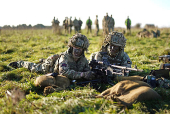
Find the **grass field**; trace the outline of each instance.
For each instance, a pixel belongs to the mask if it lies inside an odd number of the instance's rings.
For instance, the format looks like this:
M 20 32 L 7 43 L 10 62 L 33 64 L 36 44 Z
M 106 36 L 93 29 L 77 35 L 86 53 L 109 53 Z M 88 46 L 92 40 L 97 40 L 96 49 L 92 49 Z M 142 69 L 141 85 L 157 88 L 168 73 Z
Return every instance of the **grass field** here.
M 83 88 L 78 87 L 73 90 L 66 90 L 58 92 L 55 92 L 46 96 L 43 95 L 43 90 L 34 86 L 33 83 L 36 77 L 43 75 L 38 73 L 32 73 L 28 70 L 24 68 L 15 69 L 7 66 L 10 62 L 22 60 L 29 61 L 37 63 L 41 58 L 46 58 L 49 56 L 57 53 L 58 54 L 67 50 L 67 46 L 68 40 L 73 34 L 65 36 L 66 35 L 60 35 L 52 34 L 52 30 L 45 29 L 43 30 L 2 30 L 0 36 L 0 101 L 0 113 L 6 114 L 10 114 L 37 113 L 47 114 L 54 113 L 89 113 L 93 114 L 96 113 L 130 113 L 170 113 L 170 89 L 158 88 L 154 89 L 162 96 L 162 100 L 140 102 L 133 104 L 133 106 L 126 108 L 121 107 L 115 102 L 100 98 L 93 98 L 92 96 L 100 93 L 95 90 L 87 86 Z M 144 76 L 149 74 L 150 70 L 159 69 L 160 62 L 158 61 L 158 57 L 165 54 L 170 54 L 170 29 L 161 29 L 161 36 L 158 38 L 140 38 L 136 37 L 136 33 L 142 29 L 132 29 L 132 33 L 131 36 L 124 35 L 127 39 L 127 44 L 124 51 L 128 54 L 132 61 L 132 66 L 133 68 L 136 64 L 139 70 L 143 68 L 144 72 L 132 72 L 131 75 L 139 75 Z M 86 30 L 82 30 L 82 34 L 86 35 L 90 42 L 89 50 L 86 54 L 86 57 L 89 59 L 91 53 L 99 51 L 102 44 L 103 39 L 101 29 L 98 36 L 94 36 L 91 34 L 86 34 Z M 26 94 L 26 98 L 14 106 L 11 101 L 6 98 L 5 92 L 14 88 L 14 87 L 18 87 L 22 89 Z

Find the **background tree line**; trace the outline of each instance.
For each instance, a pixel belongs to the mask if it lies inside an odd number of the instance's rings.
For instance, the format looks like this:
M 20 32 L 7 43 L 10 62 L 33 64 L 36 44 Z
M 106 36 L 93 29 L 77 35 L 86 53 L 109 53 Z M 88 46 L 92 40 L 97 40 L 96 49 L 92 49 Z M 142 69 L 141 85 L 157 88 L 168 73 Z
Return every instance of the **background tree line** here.
M 24 24 L 20 24 L 16 26 L 12 25 L 14 26 L 6 25 L 5 25 L 1 28 L 4 29 L 39 29 L 52 28 L 52 26 L 46 26 L 42 24 L 37 24 L 33 26 L 30 24 L 28 25 Z

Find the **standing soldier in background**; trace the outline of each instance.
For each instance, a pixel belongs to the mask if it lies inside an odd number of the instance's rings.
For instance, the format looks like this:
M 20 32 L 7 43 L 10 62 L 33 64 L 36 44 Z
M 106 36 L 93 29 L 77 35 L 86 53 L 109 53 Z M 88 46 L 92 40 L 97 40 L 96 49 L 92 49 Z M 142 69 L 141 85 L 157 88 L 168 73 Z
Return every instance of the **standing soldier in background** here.
M 73 17 L 69 16 L 71 17 L 68 19 L 68 29 L 70 35 L 72 31 L 72 29 L 73 23 L 71 19 Z
M 99 27 L 98 14 L 97 16 L 96 14 L 95 26 L 95 35 L 98 36 L 99 28 Z
M 112 18 L 112 15 L 111 15 L 109 23 L 109 32 L 112 31 L 114 31 L 114 27 L 115 23 L 114 18 Z
M 65 17 L 65 21 L 64 19 L 63 24 L 65 31 L 65 36 L 68 32 L 68 17 Z
M 55 33 L 60 34 L 61 33 L 60 30 L 59 23 L 61 23 L 57 20 L 59 19 L 55 20 L 55 16 L 52 22 L 52 32 Z
M 90 20 L 90 16 L 89 18 L 86 22 L 87 30 L 87 35 L 89 32 L 89 30 L 91 34 L 92 32 L 91 27 L 92 23 L 91 18 Z
M 131 20 L 129 19 L 129 15 L 125 21 L 126 29 L 127 27 L 127 33 L 129 29 L 130 33 L 131 35 Z
M 110 16 L 109 18 L 108 13 L 106 13 L 106 17 L 105 15 L 102 21 L 103 31 L 103 35 L 105 38 L 105 35 L 109 34 L 109 24 Z
M 80 18 L 79 17 L 78 23 L 79 21 L 79 32 L 81 32 L 81 27 L 83 22 L 82 22 Z
M 73 22 L 75 34 L 79 32 L 79 22 L 76 18 L 76 16 Z

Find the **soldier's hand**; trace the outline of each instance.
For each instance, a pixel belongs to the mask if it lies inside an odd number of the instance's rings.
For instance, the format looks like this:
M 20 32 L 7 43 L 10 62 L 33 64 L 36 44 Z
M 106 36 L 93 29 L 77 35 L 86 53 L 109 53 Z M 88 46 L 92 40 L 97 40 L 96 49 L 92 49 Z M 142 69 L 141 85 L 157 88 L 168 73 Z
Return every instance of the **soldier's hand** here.
M 88 80 L 92 80 L 95 76 L 95 73 L 91 71 L 86 71 L 88 72 L 83 72 L 83 77 Z

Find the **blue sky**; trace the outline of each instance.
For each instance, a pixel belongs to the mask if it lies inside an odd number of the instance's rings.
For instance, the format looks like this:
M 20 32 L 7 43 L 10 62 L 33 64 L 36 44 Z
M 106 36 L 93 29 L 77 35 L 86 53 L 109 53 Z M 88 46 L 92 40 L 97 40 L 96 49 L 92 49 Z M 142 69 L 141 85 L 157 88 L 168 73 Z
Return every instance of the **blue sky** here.
M 85 27 L 85 23 L 89 16 L 92 20 L 94 22 L 97 14 L 99 19 L 100 29 L 102 26 L 102 20 L 104 15 L 105 17 L 106 13 L 106 11 L 109 15 L 113 14 L 112 15 L 115 20 L 115 27 L 125 27 L 125 26 L 124 22 L 128 15 L 129 16 L 132 22 L 132 26 L 133 26 L 137 23 L 141 23 L 142 27 L 146 24 L 154 24 L 159 27 L 170 27 L 170 0 L 47 0 L 2 0 L 0 5 L 1 11 L 0 22 L 0 26 L 9 25 L 14 25 L 15 26 L 20 24 L 35 25 L 39 23 L 46 25 L 51 25 L 51 22 L 54 17 L 54 16 L 59 19 L 61 26 L 65 17 L 70 17 L 71 15 L 73 20 L 75 18 L 79 19 L 80 17 L 83 22 L 83 28 Z

